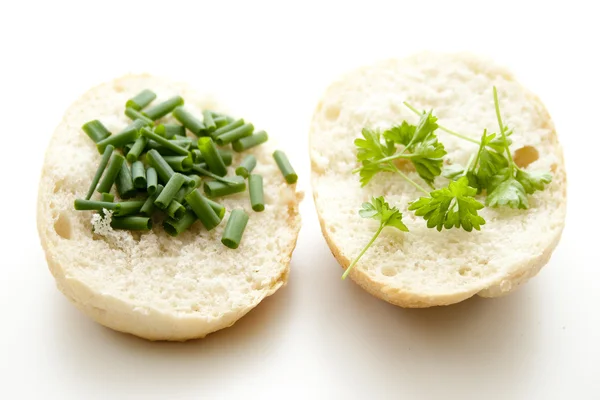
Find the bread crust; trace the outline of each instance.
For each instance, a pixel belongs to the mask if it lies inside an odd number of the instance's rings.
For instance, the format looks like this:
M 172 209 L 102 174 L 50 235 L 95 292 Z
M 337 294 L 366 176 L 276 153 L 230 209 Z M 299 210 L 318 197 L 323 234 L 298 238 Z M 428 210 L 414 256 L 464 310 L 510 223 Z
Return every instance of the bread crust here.
M 435 306 L 449 305 L 463 301 L 475 295 L 488 298 L 503 296 L 514 291 L 538 273 L 549 260 L 554 250 L 559 243 L 564 225 L 564 218 L 563 224 L 544 251 L 536 257 L 528 259 L 518 265 L 510 274 L 500 277 L 485 287 L 432 295 L 390 286 L 380 280 L 373 279 L 363 268 L 356 266 L 349 274 L 350 278 L 366 291 L 374 296 L 397 306 L 408 308 L 425 308 Z M 339 246 L 328 233 L 328 222 L 320 212 L 317 202 L 319 194 L 319 189 L 315 182 L 316 178 L 327 173 L 318 166 L 318 161 L 311 151 L 311 180 L 314 199 L 322 233 L 333 255 L 344 271 L 350 264 L 351 260 L 344 256 Z M 562 203 L 566 208 L 566 174 L 564 170 L 564 156 L 551 117 L 540 99 L 521 85 L 522 90 L 526 93 L 528 101 L 535 103 L 544 114 L 544 127 L 550 131 L 550 139 L 560 162 L 559 167 L 563 172 L 555 177 L 553 184 L 558 184 L 562 189 Z M 476 56 L 466 54 L 454 54 L 449 56 L 478 60 Z M 514 82 L 514 77 L 506 71 L 500 71 L 505 78 Z M 315 133 L 313 126 L 309 134 L 309 147 L 312 147 L 312 138 Z M 372 66 L 365 66 L 353 72 L 365 72 Z M 422 53 L 412 56 L 416 58 L 424 56 L 429 57 L 431 53 Z M 315 111 L 315 117 L 320 110 L 320 104 Z M 433 55 L 441 57 L 444 55 Z
M 217 319 L 204 318 L 191 314 L 179 314 L 149 307 L 142 313 L 136 311 L 136 305 L 123 299 L 104 293 L 98 293 L 85 282 L 69 276 L 68 269 L 76 266 L 60 264 L 53 255 L 53 241 L 48 236 L 48 223 L 50 211 L 46 204 L 47 188 L 44 188 L 44 180 L 48 179 L 46 161 L 41 174 L 37 204 L 37 226 L 41 244 L 44 251 L 49 269 L 55 279 L 58 288 L 77 308 L 97 322 L 114 330 L 135 335 L 153 341 L 159 340 L 178 341 L 201 338 L 213 332 L 231 326 L 238 320 L 259 304 L 265 298 L 270 296 L 287 283 L 292 253 L 295 248 L 301 223 L 299 212 L 299 205 L 304 193 L 296 191 L 296 185 L 291 185 L 294 192 L 288 203 L 288 215 L 285 223 L 294 235 L 282 255 L 281 262 L 283 267 L 282 272 L 265 287 L 262 296 L 251 301 L 241 308 L 230 310 Z M 127 75 L 94 87 L 80 97 L 69 109 L 79 103 L 84 103 L 99 88 L 106 85 L 117 87 L 125 84 L 129 79 L 152 78 L 149 74 Z M 66 121 L 66 114 L 57 128 L 55 134 Z M 46 158 L 53 149 L 51 144 L 46 151 Z

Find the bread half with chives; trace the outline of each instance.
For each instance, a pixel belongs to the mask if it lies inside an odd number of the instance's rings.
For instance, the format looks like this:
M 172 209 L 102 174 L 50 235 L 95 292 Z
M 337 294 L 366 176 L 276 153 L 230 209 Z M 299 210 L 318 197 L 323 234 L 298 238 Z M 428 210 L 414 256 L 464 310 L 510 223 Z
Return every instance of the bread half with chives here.
M 59 288 L 79 309 L 102 325 L 147 339 L 180 341 L 202 337 L 217 330 L 230 326 L 287 282 L 291 255 L 295 246 L 300 226 L 298 207 L 301 196 L 293 186 L 286 183 L 272 156 L 274 150 L 268 143 L 243 153 L 235 153 L 232 168 L 239 164 L 244 156 L 252 153 L 259 162 L 253 172 L 263 175 L 265 210 L 253 213 L 247 191 L 217 200 L 228 209 L 219 227 L 207 232 L 199 221 L 177 237 L 167 235 L 160 224 L 155 224 L 151 232 L 144 233 L 116 230 L 100 235 L 92 233 L 91 212 L 74 211 L 73 200 L 85 196 L 100 159 L 96 146 L 80 128 L 87 121 L 98 119 L 112 132 L 118 132 L 131 121 L 123 114 L 127 100 L 144 89 L 152 89 L 158 96 L 156 103 L 178 94 L 185 99 L 185 109 L 202 119 L 202 110 L 228 111 L 186 85 L 146 75 L 129 75 L 98 86 L 87 92 L 68 109 L 53 135 L 46 154 L 39 189 L 37 221 L 39 234 L 49 267 Z M 221 244 L 221 236 L 232 208 L 243 208 L 250 216 L 241 244 L 235 251 Z
M 512 292 L 534 275 L 547 263 L 561 236 L 566 214 L 566 174 L 562 150 L 549 114 L 539 99 L 520 84 L 508 70 L 486 59 L 466 54 L 421 53 L 408 58 L 384 61 L 349 72 L 326 90 L 315 111 L 310 130 L 310 146 L 313 195 L 322 230 L 331 250 L 342 267 L 346 269 L 379 227 L 375 221 L 358 217 L 358 211 L 362 203 L 383 195 L 390 204 L 399 207 L 410 233 L 386 228 L 350 273 L 350 277 L 364 289 L 375 296 L 402 307 L 426 307 L 456 303 L 474 296 L 495 297 Z M 498 89 L 503 117 L 513 131 L 511 149 L 518 165 L 529 170 L 550 170 L 554 179 L 546 189 L 529 196 L 530 209 L 486 208 L 479 212 L 487 222 L 479 231 L 467 232 L 457 229 L 439 231 L 426 228 L 426 221 L 407 210 L 408 204 L 423 195 L 394 173 L 380 173 L 362 189 L 357 175 L 350 172 L 358 166 L 354 139 L 360 137 L 362 127 L 386 129 L 405 120 L 416 125 L 418 117 L 402 104 L 405 100 L 420 110 L 433 110 L 441 125 L 479 140 L 484 129 L 494 133 L 498 131 L 492 92 L 494 84 Z M 438 136 L 448 152 L 446 158 L 449 162 L 466 165 L 477 146 L 438 130 Z M 411 165 L 399 165 L 413 180 L 423 182 Z M 436 187 L 446 186 L 447 179 L 437 177 Z

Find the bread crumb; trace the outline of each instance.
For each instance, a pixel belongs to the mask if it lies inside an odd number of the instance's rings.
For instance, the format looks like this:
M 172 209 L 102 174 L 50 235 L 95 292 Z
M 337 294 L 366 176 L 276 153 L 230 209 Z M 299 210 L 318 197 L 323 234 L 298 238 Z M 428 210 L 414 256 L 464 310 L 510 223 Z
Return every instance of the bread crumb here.
M 103 209 L 103 216 L 99 213 L 95 213 L 92 215 L 91 222 L 93 229 L 94 233 L 103 236 L 108 236 L 113 230 L 110 224 L 112 219 L 113 211 L 105 209 Z

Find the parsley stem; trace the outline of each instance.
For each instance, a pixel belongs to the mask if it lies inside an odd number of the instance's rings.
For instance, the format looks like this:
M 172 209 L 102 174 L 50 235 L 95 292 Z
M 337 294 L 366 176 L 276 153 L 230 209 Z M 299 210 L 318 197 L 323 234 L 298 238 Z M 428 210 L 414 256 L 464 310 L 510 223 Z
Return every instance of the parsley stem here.
M 497 91 L 496 87 L 494 85 L 493 90 L 494 102 L 496 114 L 500 130 L 501 135 L 502 135 L 505 146 L 506 153 L 510 162 L 510 171 L 514 171 L 515 164 L 511 153 L 509 147 L 506 137 L 505 128 L 501 117 L 498 98 Z
M 438 123 L 438 127 L 442 130 L 452 135 L 462 139 L 479 145 L 481 143 L 477 140 L 471 138 L 449 129 L 439 124 Z M 403 104 L 416 114 L 420 116 L 421 114 L 417 109 L 405 101 Z
M 414 157 L 418 157 L 418 155 L 412 154 L 403 154 L 403 153 L 406 149 L 406 148 L 401 151 L 403 152 L 396 153 L 390 156 L 382 158 L 373 163 L 374 164 L 379 164 L 395 160 L 396 159 L 409 159 Z M 352 173 L 357 173 L 364 169 L 364 166 L 361 166 L 352 170 Z
M 394 164 L 390 163 L 390 164 L 396 172 L 402 176 L 405 180 L 414 186 L 414 187 L 428 195 L 429 195 L 429 191 L 428 191 L 420 185 L 410 178 L 396 167 Z
M 381 223 L 383 224 L 380 224 L 379 228 L 375 233 L 371 240 L 368 243 L 361 251 L 357 257 L 356 257 L 345 271 L 342 276 L 342 280 L 345 279 L 351 270 L 361 258 L 364 254 L 370 247 L 378 237 L 382 231 L 385 226 L 385 224 Z

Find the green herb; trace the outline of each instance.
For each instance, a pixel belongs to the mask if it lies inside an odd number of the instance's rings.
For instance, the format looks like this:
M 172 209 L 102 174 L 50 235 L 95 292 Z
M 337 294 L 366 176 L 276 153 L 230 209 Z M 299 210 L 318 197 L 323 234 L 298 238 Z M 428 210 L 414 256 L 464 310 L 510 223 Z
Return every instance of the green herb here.
M 369 218 L 377 220 L 380 222 L 380 226 L 366 246 L 361 251 L 348 267 L 342 276 L 342 279 L 345 279 L 351 270 L 379 236 L 383 229 L 388 226 L 393 227 L 401 231 L 408 232 L 408 229 L 402 221 L 402 213 L 395 207 L 390 208 L 389 204 L 385 200 L 382 196 L 372 199 L 370 203 L 366 202 L 362 204 L 362 208 L 359 212 L 359 215 L 363 218 Z

